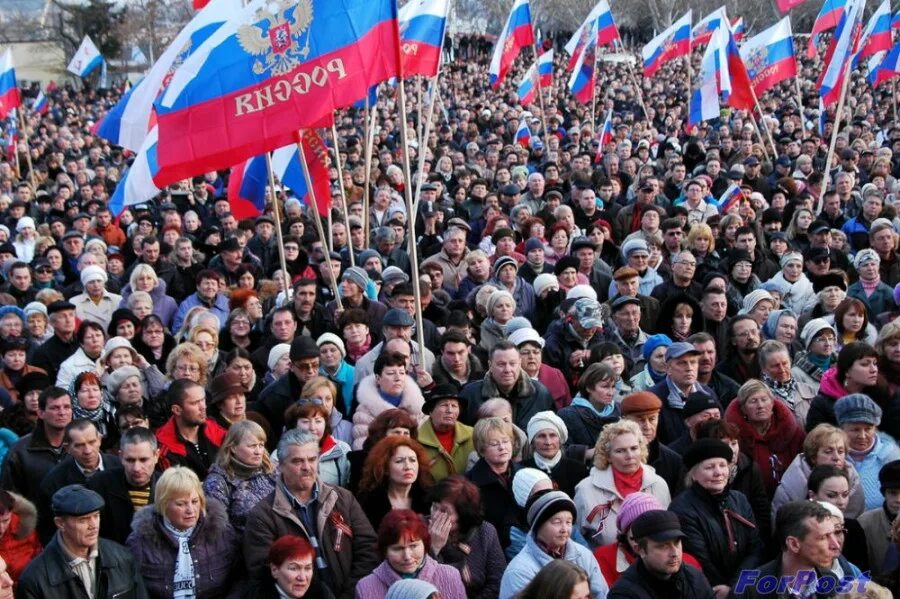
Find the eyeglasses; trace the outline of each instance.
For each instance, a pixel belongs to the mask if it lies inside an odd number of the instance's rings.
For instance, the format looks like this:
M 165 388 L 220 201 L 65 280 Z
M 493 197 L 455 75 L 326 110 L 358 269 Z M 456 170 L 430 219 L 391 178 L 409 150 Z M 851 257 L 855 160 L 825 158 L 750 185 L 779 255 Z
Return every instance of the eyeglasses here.
M 198 374 L 200 371 L 200 367 L 194 364 L 188 365 L 181 364 L 175 366 L 175 372 L 179 373 L 190 374 Z
M 682 264 L 686 266 L 693 267 L 695 268 L 697 265 L 696 261 L 682 260 L 680 260 L 675 262 L 675 264 Z
M 294 362 L 295 367 L 301 370 L 316 371 L 319 369 L 319 364 L 317 360 L 316 361 L 300 362 Z
M 836 343 L 836 337 L 828 335 L 818 337 L 813 340 L 817 343 L 826 344 L 832 344 Z

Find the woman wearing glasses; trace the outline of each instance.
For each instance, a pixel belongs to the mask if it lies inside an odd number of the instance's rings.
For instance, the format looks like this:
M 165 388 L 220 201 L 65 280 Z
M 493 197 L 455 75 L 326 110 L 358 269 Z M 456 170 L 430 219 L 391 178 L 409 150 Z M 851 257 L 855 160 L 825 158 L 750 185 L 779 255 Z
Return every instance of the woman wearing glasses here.
M 176 346 L 169 355 L 166 364 L 166 373 L 169 380 L 188 379 L 205 387 L 208 381 L 208 360 L 202 349 L 192 342 L 185 342 Z

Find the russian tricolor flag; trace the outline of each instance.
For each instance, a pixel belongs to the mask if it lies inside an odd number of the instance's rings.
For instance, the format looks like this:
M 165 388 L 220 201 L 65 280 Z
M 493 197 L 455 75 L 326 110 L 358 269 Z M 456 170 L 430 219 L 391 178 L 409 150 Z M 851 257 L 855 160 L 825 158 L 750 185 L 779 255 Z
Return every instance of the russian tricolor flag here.
M 40 91 L 32 106 L 33 111 L 38 114 L 43 115 L 47 114 L 49 110 L 49 106 L 47 98 L 42 90 Z
M 797 75 L 797 68 L 793 45 L 793 40 L 790 17 L 785 17 L 781 21 L 746 41 L 740 49 L 740 54 L 746 66 L 754 91 L 758 97 L 779 83 Z
M 164 184 L 158 184 L 155 180 L 159 173 L 158 150 L 158 127 L 154 126 L 148 134 L 142 146 L 133 160 L 131 165 L 123 174 L 109 202 L 110 211 L 117 217 L 125 207 L 146 202 L 160 193 Z
M 825 0 L 815 20 L 810 36 L 807 51 L 807 57 L 812 58 L 816 56 L 819 34 L 833 28 L 837 27 L 844 12 L 848 0 Z
M 724 23 L 728 23 L 725 7 L 721 7 L 703 18 L 692 30 L 692 34 L 691 47 L 692 49 L 702 44 L 708 43 L 716 29 Z
M 12 51 L 11 47 L 7 49 L 0 58 L 0 119 L 6 118 L 12 110 L 21 105 L 21 95 L 18 87 L 13 62 Z
M 900 42 L 898 42 L 877 66 L 870 71 L 868 78 L 869 83 L 876 88 L 900 74 Z
M 900 12 L 898 12 L 893 15 L 891 23 L 891 30 L 900 28 Z
M 538 59 L 537 63 L 532 65 L 526 73 L 519 85 L 517 91 L 519 98 L 519 103 L 524 106 L 533 102 L 536 97 L 538 79 L 542 89 L 548 88 L 552 85 L 553 73 L 553 50 L 551 49 L 543 53 Z
M 428 77 L 436 77 L 439 67 L 441 50 L 446 27 L 450 0 L 413 0 L 405 5 L 399 11 L 398 16 L 400 31 L 400 42 L 403 61 L 403 77 L 422 75 Z
M 232 168 L 228 183 L 227 194 L 231 213 L 239 220 L 258 216 L 263 213 L 265 206 L 267 181 L 268 175 L 265 155 L 251 158 Z
M 821 75 L 819 94 L 826 107 L 838 101 L 843 80 L 847 73 L 847 63 L 851 58 L 855 48 L 859 32 L 858 25 L 864 5 L 864 0 L 849 0 L 836 30 L 829 49 L 830 57 L 826 69 Z
M 597 46 L 604 46 L 618 40 L 620 36 L 607 0 L 600 0 L 591 11 L 567 43 L 565 49 L 570 57 L 567 67 L 568 71 L 574 69 L 579 56 L 586 46 L 596 23 L 597 30 L 596 41 Z
M 136 152 L 140 149 L 156 118 L 152 113 L 153 103 L 168 84 L 175 69 L 181 64 L 209 38 L 223 23 L 239 14 L 243 5 L 242 0 L 213 0 L 182 29 L 143 78 L 123 96 L 120 100 L 101 120 L 97 128 L 97 134 L 107 140 Z
M 584 104 L 589 104 L 592 100 L 595 84 L 595 54 L 597 46 L 595 41 L 597 37 L 593 34 L 591 40 L 580 54 L 577 62 L 568 82 L 568 87 L 575 98 L 580 102 Z M 593 30 L 596 31 L 596 21 Z
M 309 167 L 309 178 L 313 185 L 316 202 L 319 214 L 325 216 L 330 211 L 332 203 L 328 167 L 327 149 L 321 138 L 312 129 L 306 129 L 301 134 L 301 140 L 304 150 L 304 156 Z M 273 174 L 286 186 L 307 206 L 311 207 L 311 200 L 300 158 L 297 144 L 292 144 L 273 151 L 272 162 Z
M 594 164 L 599 164 L 602 160 L 604 147 L 612 142 L 613 134 L 612 120 L 613 116 L 613 110 L 610 109 L 602 127 L 594 139 L 599 143 L 594 159 Z
M 496 42 L 489 70 L 490 83 L 495 90 L 499 87 L 522 48 L 534 45 L 535 41 L 530 10 L 529 0 L 515 0 L 513 7 L 504 27 Z
M 526 119 L 527 118 L 521 117 L 519 126 L 516 132 L 515 141 L 524 147 L 529 149 L 532 135 Z
M 689 55 L 690 51 L 692 15 L 690 8 L 685 15 L 643 47 L 642 52 L 644 76 L 650 77 L 666 62 L 677 57 Z
M 689 107 L 688 119 L 689 125 L 696 125 L 704 121 L 712 120 L 720 116 L 720 109 L 719 96 L 726 82 L 730 90 L 730 81 L 728 77 L 728 66 L 725 57 L 725 40 L 723 30 L 717 30 L 713 34 L 701 60 L 698 88 L 692 91 Z
M 864 31 L 859 43 L 859 49 L 854 61 L 872 56 L 878 52 L 889 51 L 892 45 L 892 38 L 890 0 L 884 0 L 872 15 Z
M 732 209 L 738 206 L 743 197 L 743 193 L 740 187 L 736 184 L 731 184 L 719 199 L 718 204 L 718 209 L 721 214 L 726 214 Z
M 731 21 L 731 27 L 732 33 L 736 42 L 743 42 L 745 35 L 745 26 L 744 22 L 743 17 L 739 17 Z
M 723 83 L 722 87 L 727 90 L 726 99 L 729 106 L 739 110 L 753 110 L 756 105 L 751 89 L 751 81 L 745 65 L 741 57 L 738 47 L 730 30 L 726 28 L 721 28 L 723 38 L 725 42 L 725 62 L 727 66 L 727 88 Z

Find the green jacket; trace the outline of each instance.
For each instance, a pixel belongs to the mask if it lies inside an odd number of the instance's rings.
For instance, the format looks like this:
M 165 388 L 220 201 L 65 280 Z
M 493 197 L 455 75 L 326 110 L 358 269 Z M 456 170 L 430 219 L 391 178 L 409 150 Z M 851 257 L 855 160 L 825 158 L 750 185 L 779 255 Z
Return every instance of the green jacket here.
M 436 482 L 452 474 L 464 474 L 469 454 L 474 451 L 473 434 L 473 428 L 457 421 L 455 427 L 454 442 L 452 452 L 448 453 L 438 439 L 432 425 L 432 421 L 429 417 L 420 425 L 418 433 L 418 441 L 425 449 L 430 461 L 429 465 L 431 473 Z

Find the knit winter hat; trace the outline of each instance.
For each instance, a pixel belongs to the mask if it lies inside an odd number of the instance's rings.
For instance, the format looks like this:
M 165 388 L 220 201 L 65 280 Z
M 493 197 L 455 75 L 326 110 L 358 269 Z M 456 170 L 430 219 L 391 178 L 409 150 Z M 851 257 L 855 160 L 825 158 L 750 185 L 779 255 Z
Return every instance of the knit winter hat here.
M 769 292 L 762 289 L 756 289 L 745 296 L 743 302 L 742 308 L 738 314 L 749 314 L 756 306 L 759 302 L 767 300 L 772 302 L 774 308 L 775 300 L 769 293 Z
M 516 316 L 509 320 L 506 326 L 507 336 L 509 337 L 515 332 L 522 329 L 528 329 L 532 328 L 532 323 L 527 318 L 520 316 Z
M 655 335 L 649 336 L 645 342 L 643 349 L 643 356 L 645 361 L 649 362 L 650 358 L 655 350 L 659 347 L 664 347 L 668 348 L 673 342 L 670 337 L 664 334 L 657 334 Z
M 831 330 L 836 335 L 833 325 L 821 318 L 817 318 L 809 321 L 802 329 L 800 337 L 805 349 L 808 350 L 811 343 L 816 336 L 825 329 Z
M 868 248 L 859 251 L 854 258 L 853 264 L 855 269 L 858 271 L 860 267 L 870 262 L 875 262 L 876 266 L 880 265 L 880 258 L 875 250 Z
M 437 588 L 430 583 L 419 579 L 414 578 L 399 580 L 392 584 L 385 595 L 385 599 L 427 599 L 434 594 L 439 592 Z
M 508 299 L 512 302 L 513 310 L 515 310 L 516 304 L 515 299 L 509 291 L 505 290 L 497 290 L 488 298 L 486 307 L 487 309 L 487 313 L 490 317 L 497 303 L 504 298 Z
M 408 275 L 399 268 L 395 266 L 389 266 L 382 271 L 381 275 L 383 283 L 387 285 L 392 284 L 407 283 L 410 279 L 409 275 Z
M 342 281 L 348 280 L 356 285 L 364 292 L 366 291 L 368 285 L 369 279 L 368 275 L 365 270 L 360 267 L 351 267 L 346 269 L 341 278 Z
M 544 340 L 537 331 L 529 327 L 518 329 L 508 335 L 508 340 L 517 347 L 518 347 L 527 342 L 531 342 L 536 344 L 543 349 L 544 345 Z
M 622 256 L 627 260 L 631 254 L 638 252 L 642 252 L 649 255 L 649 247 L 646 241 L 641 238 L 634 238 L 622 244 L 621 251 Z
M 100 361 L 105 364 L 110 354 L 114 351 L 121 348 L 129 349 L 135 359 L 137 357 L 137 353 L 128 339 L 120 336 L 114 336 L 107 341 L 101 354 Z
M 791 252 L 787 252 L 781 257 L 780 261 L 780 265 L 783 269 L 789 262 L 798 262 L 802 268 L 803 262 L 803 258 L 801 252 L 792 251 Z
M 278 361 L 285 355 L 289 353 L 291 344 L 281 343 L 272 347 L 268 356 L 267 365 L 269 370 L 273 370 Z
M 512 266 L 518 271 L 518 263 L 513 257 L 509 256 L 502 256 L 495 261 L 493 268 L 493 273 L 496 278 L 502 269 L 507 266 Z
M 543 430 L 551 428 L 556 429 L 560 439 L 560 443 L 564 445 L 567 441 L 568 437 L 568 430 L 563 420 L 552 411 L 541 411 L 532 416 L 527 425 L 527 434 L 529 443 L 531 443 L 536 435 Z
M 651 510 L 660 510 L 665 509 L 656 497 L 650 494 L 642 492 L 636 492 L 627 496 L 620 507 L 616 522 L 617 528 L 621 532 L 626 533 L 635 519 L 644 513 Z
M 512 487 L 513 494 L 517 505 L 524 509 L 532 490 L 536 483 L 545 480 L 549 481 L 550 479 L 546 473 L 538 469 L 525 467 L 516 472 L 513 478 Z
M 91 265 L 84 268 L 81 272 L 80 277 L 82 285 L 85 285 L 90 282 L 96 280 L 100 280 L 105 284 L 108 280 L 108 276 L 104 269 L 99 266 Z
M 555 275 L 548 273 L 543 273 L 535 278 L 533 285 L 536 294 L 539 298 L 546 289 L 551 288 L 558 291 L 559 289 L 559 283 L 557 278 Z
M 125 366 L 117 369 L 107 377 L 106 387 L 108 391 L 114 399 L 120 388 L 125 381 L 132 377 L 140 377 L 141 372 L 136 366 Z
M 567 494 L 561 491 L 555 490 L 550 490 L 536 495 L 528 502 L 527 511 L 527 521 L 532 532 L 536 533 L 545 522 L 555 515 L 563 511 L 568 511 L 572 514 L 573 520 L 577 518 L 577 512 L 575 504 Z
M 598 300 L 597 291 L 589 285 L 583 284 L 574 286 L 566 293 L 566 299 L 575 300 L 583 298 L 589 298 L 594 300 Z
M 315 341 L 320 348 L 323 344 L 330 343 L 336 346 L 344 359 L 346 356 L 346 349 L 343 341 L 336 335 L 332 333 L 324 333 Z
M 534 250 L 540 249 L 544 249 L 544 245 L 542 241 L 538 238 L 532 236 L 526 243 L 524 247 L 526 255 L 527 254 Z

